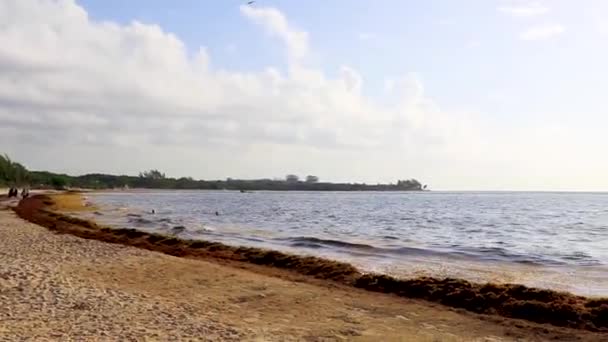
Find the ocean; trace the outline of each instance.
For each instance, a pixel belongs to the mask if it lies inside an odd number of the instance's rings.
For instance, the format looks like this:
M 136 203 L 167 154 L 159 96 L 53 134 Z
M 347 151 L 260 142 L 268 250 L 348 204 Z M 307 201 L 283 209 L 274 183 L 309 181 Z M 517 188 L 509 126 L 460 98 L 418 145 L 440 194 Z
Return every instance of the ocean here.
M 87 199 L 100 208 L 95 213 L 79 213 L 104 225 L 174 235 L 187 239 L 198 239 L 222 242 L 228 244 L 267 248 L 305 255 L 312 255 L 349 262 L 364 271 L 384 273 L 399 277 L 429 276 L 462 278 L 478 282 L 507 282 L 566 291 L 589 296 L 608 296 L 608 193 L 492 192 L 274 192 L 260 191 L 249 193 L 225 191 L 113 191 L 87 194 Z

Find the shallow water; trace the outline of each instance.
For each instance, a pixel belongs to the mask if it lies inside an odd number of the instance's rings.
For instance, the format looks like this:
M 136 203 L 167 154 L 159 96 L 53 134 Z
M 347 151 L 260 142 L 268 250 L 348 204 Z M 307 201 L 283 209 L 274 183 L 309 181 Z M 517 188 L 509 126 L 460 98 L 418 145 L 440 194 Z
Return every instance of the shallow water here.
M 93 215 L 95 220 L 109 225 L 177 235 L 183 238 L 212 240 L 230 244 L 263 247 L 348 261 L 363 269 L 401 276 L 429 275 L 458 277 L 478 281 L 514 282 L 569 291 L 589 295 L 608 295 L 608 193 L 532 193 L 416 192 L 264 192 L 244 193 L 225 191 L 138 191 L 97 193 L 89 195 L 89 199 L 100 206 L 101 210 Z

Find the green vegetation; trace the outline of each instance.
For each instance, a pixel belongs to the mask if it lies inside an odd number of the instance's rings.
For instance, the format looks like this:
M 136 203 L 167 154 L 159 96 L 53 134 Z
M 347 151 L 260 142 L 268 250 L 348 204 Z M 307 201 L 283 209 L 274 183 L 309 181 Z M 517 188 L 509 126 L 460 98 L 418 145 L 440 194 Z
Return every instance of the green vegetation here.
M 297 175 L 290 174 L 284 179 L 275 180 L 269 179 L 245 180 L 231 179 L 211 181 L 205 180 L 196 180 L 190 177 L 174 178 L 167 178 L 164 173 L 157 170 L 145 171 L 136 176 L 97 174 L 90 174 L 79 176 L 72 176 L 44 171 L 28 171 L 20 164 L 13 162 L 6 156 L 0 156 L 0 184 L 9 185 L 21 185 L 28 184 L 32 187 L 39 188 L 49 188 L 62 189 L 67 187 L 97 189 L 122 188 L 126 187 L 131 188 L 173 189 L 228 190 L 242 190 L 251 191 L 255 190 L 300 191 L 420 191 L 427 188 L 415 179 L 401 180 L 394 184 L 379 184 L 371 185 L 360 183 L 338 183 L 320 182 L 318 176 L 308 175 L 303 182 Z
M 13 162 L 7 155 L 0 155 L 0 186 L 18 186 L 29 183 L 29 173 L 25 167 L 17 162 Z

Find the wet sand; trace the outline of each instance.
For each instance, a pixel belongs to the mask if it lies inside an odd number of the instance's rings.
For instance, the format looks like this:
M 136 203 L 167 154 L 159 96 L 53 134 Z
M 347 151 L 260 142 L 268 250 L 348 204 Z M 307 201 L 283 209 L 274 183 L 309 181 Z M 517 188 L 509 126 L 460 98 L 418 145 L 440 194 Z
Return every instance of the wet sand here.
M 202 260 L 177 257 L 133 247 L 78 238 L 67 234 L 55 234 L 45 228 L 23 221 L 7 210 L 0 210 L 0 305 L 6 309 L 0 313 L 0 336 L 9 340 L 24 339 L 86 339 L 125 340 L 155 339 L 258 340 L 392 340 L 440 341 L 563 340 L 607 340 L 606 335 L 579 330 L 560 328 L 493 316 L 478 315 L 430 303 L 362 290 L 266 267 L 217 259 Z

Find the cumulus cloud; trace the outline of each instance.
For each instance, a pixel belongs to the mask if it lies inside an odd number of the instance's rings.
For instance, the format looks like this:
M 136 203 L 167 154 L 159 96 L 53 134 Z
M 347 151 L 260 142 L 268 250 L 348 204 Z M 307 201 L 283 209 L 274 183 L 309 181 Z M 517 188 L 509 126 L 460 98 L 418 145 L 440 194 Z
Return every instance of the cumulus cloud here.
M 558 24 L 553 24 L 551 25 L 545 25 L 541 26 L 533 27 L 521 33 L 520 38 L 523 40 L 530 41 L 543 40 L 555 37 L 565 32 L 565 28 Z
M 309 40 L 307 32 L 293 28 L 288 22 L 286 17 L 278 9 L 267 7 L 255 7 L 243 5 L 240 8 L 241 13 L 255 22 L 261 25 L 271 34 L 278 37 L 283 40 L 287 47 L 290 58 L 298 60 L 306 56 L 309 51 Z
M 347 65 L 340 68 L 337 78 L 331 78 L 319 70 L 302 66 L 301 60 L 310 52 L 308 32 L 293 28 L 278 9 L 244 6 L 240 8 L 241 13 L 284 42 L 291 66 L 285 74 L 274 68 L 251 72 L 234 72 L 214 69 L 208 53 L 204 47 L 191 54 L 179 38 L 157 26 L 135 21 L 127 25 L 95 21 L 89 18 L 85 10 L 73 1 L 25 0 L 9 0 L 0 3 L 0 72 L 0 126 L 13 128 L 3 136 L 18 140 L 35 138 L 41 142 L 68 141 L 73 143 L 130 145 L 158 143 L 190 145 L 227 142 L 236 143 L 265 142 L 330 147 L 376 147 L 394 143 L 394 136 L 423 136 L 428 133 L 418 124 L 421 116 L 431 121 L 441 114 L 415 105 L 424 95 L 418 92 L 407 104 L 401 103 L 390 108 L 381 106 L 362 95 L 363 79 L 357 71 Z
M 537 16 L 546 14 L 550 9 L 538 2 L 532 2 L 530 3 L 521 3 L 502 6 L 498 7 L 499 11 L 508 15 L 519 17 L 526 17 Z

